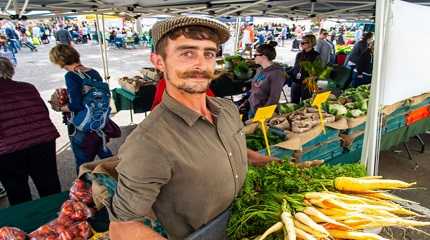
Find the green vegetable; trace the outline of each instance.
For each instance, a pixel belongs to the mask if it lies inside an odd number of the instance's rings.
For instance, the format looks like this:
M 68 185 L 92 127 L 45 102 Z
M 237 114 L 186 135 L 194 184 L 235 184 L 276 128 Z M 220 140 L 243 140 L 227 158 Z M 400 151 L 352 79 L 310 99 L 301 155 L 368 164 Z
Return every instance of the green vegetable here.
M 284 114 L 294 112 L 297 108 L 298 110 L 299 105 L 298 105 L 294 103 L 282 103 L 284 104 L 279 104 L 279 112 L 280 114 Z
M 334 115 L 339 116 L 345 115 L 348 111 L 346 107 L 340 104 L 329 104 L 328 107 L 328 111 L 329 113 Z
M 261 129 L 258 128 L 253 134 L 246 135 L 246 139 L 247 147 L 252 150 L 257 151 L 266 148 L 264 137 L 263 133 L 262 133 Z M 274 145 L 283 141 L 285 141 L 285 137 L 271 132 L 272 131 L 267 131 L 269 145 Z
M 364 112 L 359 109 L 355 109 L 348 111 L 347 116 L 348 117 L 352 118 L 356 118 L 361 116 L 365 114 Z

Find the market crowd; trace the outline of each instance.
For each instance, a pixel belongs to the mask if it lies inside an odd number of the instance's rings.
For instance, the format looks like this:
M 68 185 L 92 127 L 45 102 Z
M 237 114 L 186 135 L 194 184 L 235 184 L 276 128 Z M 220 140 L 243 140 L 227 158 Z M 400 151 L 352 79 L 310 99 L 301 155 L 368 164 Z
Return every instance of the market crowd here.
M 320 60 L 325 66 L 334 63 L 334 43 L 328 39 L 329 31 L 321 29 L 317 37 L 312 34 L 305 34 L 300 26 L 282 26 L 278 39 L 274 28 L 249 25 L 244 26 L 242 36 L 242 49 L 251 51 L 252 58 L 259 67 L 251 80 L 252 84 L 248 99 L 239 106 L 228 100 L 211 96 L 209 86 L 215 71 L 216 57 L 220 46 L 230 38 L 230 32 L 224 24 L 214 20 L 185 16 L 166 19 L 157 23 L 152 27 L 151 35 L 154 46 L 150 59 L 155 68 L 163 74 L 157 90 L 159 98 L 150 114 L 128 137 L 115 157 L 106 145 L 109 139 L 120 136 L 120 128 L 109 118 L 110 110 L 109 103 L 110 89 L 96 70 L 83 64 L 79 52 L 69 43 L 73 37 L 66 25 L 60 24 L 55 32 L 59 44 L 50 50 L 49 57 L 51 62 L 66 71 L 65 80 L 66 89 L 59 89 L 51 96 L 50 107 L 63 115 L 68 128 L 77 171 L 81 165 L 93 161 L 97 155 L 101 159 L 113 157 L 120 160 L 116 168 L 118 175 L 118 186 L 110 202 L 106 204 L 110 218 L 110 239 L 184 239 L 195 232 L 204 231 L 215 239 L 225 239 L 224 231 L 209 232 L 227 222 L 229 207 L 242 188 L 249 164 L 260 166 L 279 159 L 264 156 L 247 148 L 242 120 L 238 109 L 245 109 L 247 117 L 252 118 L 258 108 L 278 103 L 284 84 L 291 84 L 291 101 L 298 103 L 311 97 L 312 93 L 305 83 L 307 75 L 299 62 Z M 14 61 L 3 55 L 0 59 L 0 157 L 2 165 L 0 181 L 6 188 L 11 205 L 31 200 L 28 177 L 33 180 L 41 197 L 60 192 L 56 163 L 55 140 L 59 135 L 49 117 L 48 109 L 33 85 L 14 79 Z M 351 81 L 360 85 L 371 71 L 361 63 L 371 58 L 371 33 L 363 33 L 353 49 L 347 65 L 356 74 Z M 289 38 L 300 38 L 300 48 L 294 65 L 288 73 L 274 61 L 276 57 L 276 47 Z M 8 34 L 7 40 L 13 51 L 20 44 L 19 36 L 15 42 Z M 165 230 L 154 229 L 151 224 L 156 218 Z M 37 26 L 38 32 L 44 34 L 50 28 Z M 112 30 L 115 39 L 121 37 L 122 31 Z M 82 29 L 82 41 L 88 37 Z M 72 25 L 73 32 L 81 32 Z

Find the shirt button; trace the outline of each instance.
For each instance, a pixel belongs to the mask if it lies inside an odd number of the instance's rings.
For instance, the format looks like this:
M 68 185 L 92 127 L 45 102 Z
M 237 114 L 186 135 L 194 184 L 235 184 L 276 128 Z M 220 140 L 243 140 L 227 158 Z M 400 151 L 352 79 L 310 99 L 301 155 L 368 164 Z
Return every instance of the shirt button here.
M 236 174 L 235 177 L 237 180 L 239 176 Z
M 228 156 L 231 157 L 232 155 L 231 151 L 230 153 L 229 151 Z

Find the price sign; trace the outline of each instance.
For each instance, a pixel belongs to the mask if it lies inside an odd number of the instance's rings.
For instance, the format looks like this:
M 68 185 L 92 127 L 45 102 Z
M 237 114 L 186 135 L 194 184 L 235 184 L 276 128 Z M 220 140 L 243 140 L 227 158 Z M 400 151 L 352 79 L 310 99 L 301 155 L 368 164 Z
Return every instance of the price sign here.
M 265 120 L 270 118 L 272 117 L 277 106 L 276 105 L 272 105 L 270 106 L 264 107 L 257 109 L 256 113 L 253 119 L 254 122 L 259 122 L 260 124 L 261 129 L 263 133 L 264 138 L 267 151 L 267 154 L 270 158 L 271 154 L 270 147 L 267 135 L 267 130 L 265 126 Z
M 312 103 L 312 107 L 313 106 L 317 107 L 320 119 L 320 123 L 323 129 L 324 134 L 325 134 L 324 117 L 323 119 L 322 110 L 322 104 L 327 101 L 331 93 L 332 92 L 328 91 L 316 95 Z

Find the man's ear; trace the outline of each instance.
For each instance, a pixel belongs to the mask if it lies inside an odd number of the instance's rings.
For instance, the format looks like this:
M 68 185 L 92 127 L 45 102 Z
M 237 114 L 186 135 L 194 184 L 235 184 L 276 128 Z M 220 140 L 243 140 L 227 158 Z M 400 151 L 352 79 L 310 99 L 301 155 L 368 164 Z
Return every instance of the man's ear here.
M 156 69 L 157 69 L 163 72 L 165 71 L 165 64 L 163 59 L 162 56 L 155 53 L 151 53 L 150 56 L 150 60 Z

